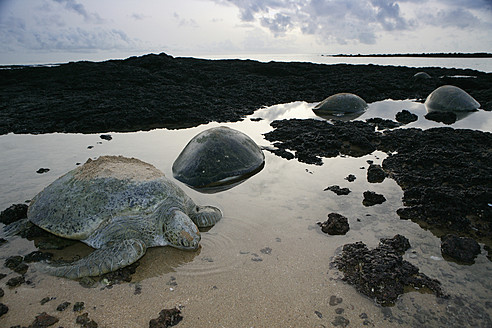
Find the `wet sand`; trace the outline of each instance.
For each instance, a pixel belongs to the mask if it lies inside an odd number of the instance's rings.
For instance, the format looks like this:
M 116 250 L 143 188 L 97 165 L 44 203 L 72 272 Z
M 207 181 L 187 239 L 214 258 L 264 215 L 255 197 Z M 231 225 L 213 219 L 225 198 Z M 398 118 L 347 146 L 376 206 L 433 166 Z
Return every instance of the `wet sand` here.
M 225 216 L 215 227 L 202 234 L 201 248 L 196 252 L 185 252 L 166 247 L 148 249 L 130 283 L 124 283 L 108 288 L 102 283 L 93 288 L 82 287 L 78 282 L 44 275 L 30 268 L 25 277 L 30 283 L 11 289 L 3 287 L 5 294 L 1 301 L 9 306 L 9 312 L 0 319 L 6 327 L 30 324 L 41 311 L 59 317 L 59 326 L 76 327 L 75 318 L 84 311 L 101 327 L 143 327 L 163 309 L 179 307 L 183 318 L 178 327 L 329 327 L 350 322 L 347 327 L 364 326 L 364 320 L 369 327 L 392 327 L 439 326 L 441 318 L 452 318 L 456 299 L 442 300 L 431 294 L 409 293 L 403 295 L 394 307 L 384 308 L 341 281 L 342 274 L 330 264 L 342 245 L 362 240 L 371 248 L 377 246 L 379 239 L 402 233 L 409 238 L 412 247 L 405 255 L 405 259 L 418 266 L 425 274 L 443 281 L 443 290 L 464 296 L 463 311 L 477 305 L 484 306 L 491 281 L 487 278 L 492 268 L 484 254 L 479 257 L 471 272 L 465 267 L 444 261 L 440 254 L 439 239 L 410 221 L 400 220 L 395 212 L 401 205 L 403 193 L 394 180 L 386 179 L 383 183 L 371 184 L 366 180 L 367 160 L 380 164 L 386 155 L 380 151 L 359 158 L 343 157 L 326 159 L 321 167 L 282 159 L 266 151 L 266 165 L 262 171 L 237 187 L 217 194 L 202 194 L 180 184 L 197 203 L 215 205 L 222 209 Z M 155 165 L 169 176 L 172 162 L 190 137 L 214 124 L 193 129 L 173 131 L 165 130 L 133 134 L 113 134 L 113 141 L 98 143 L 99 135 L 76 135 L 6 136 L 19 141 L 17 146 L 25 149 L 46 147 L 59 149 L 58 158 L 48 165 L 52 169 L 46 174 L 36 174 L 34 168 L 53 159 L 53 156 L 35 157 L 10 173 L 20 193 L 3 199 L 8 206 L 8 198 L 25 199 L 31 197 L 61 172 L 68 170 L 82 157 L 116 153 L 141 158 Z M 348 217 L 351 229 L 345 236 L 329 236 L 321 233 L 316 222 L 324 221 L 329 212 L 338 212 Z M 2 246 L 2 257 L 27 254 L 36 249 L 31 242 L 18 238 Z M 264 131 L 269 122 L 247 122 L 227 124 L 251 135 L 259 144 L 267 145 L 258 131 Z M 384 194 L 388 201 L 380 205 L 365 208 L 362 204 L 362 193 L 369 189 Z M 76 245 L 56 253 L 66 259 L 89 252 L 89 247 Z M 340 196 L 324 189 L 332 184 L 350 188 L 350 195 Z M 36 187 L 25 188 L 33 181 L 17 179 L 24 175 L 37 177 Z M 85 309 L 78 313 L 72 311 L 73 304 L 80 301 L 85 302 Z M 64 312 L 56 311 L 57 305 L 67 301 L 72 304 Z M 18 275 L 3 267 L 7 275 L 2 282 Z M 358 178 L 352 183 L 344 179 L 352 173 Z M 45 297 L 56 298 L 41 306 L 40 301 Z M 459 317 L 474 316 L 469 311 Z
M 0 282 L 5 294 L 0 300 L 10 308 L 0 319 L 0 326 L 30 325 L 38 313 L 46 312 L 59 318 L 57 326 L 78 327 L 75 321 L 78 315 L 85 312 L 101 327 L 143 327 L 163 309 L 179 307 L 183 318 L 177 327 L 357 327 L 366 325 L 370 327 L 437 327 L 441 326 L 460 327 L 473 324 L 486 327 L 492 315 L 492 301 L 490 297 L 492 265 L 483 250 L 472 266 L 464 266 L 443 260 L 440 250 L 440 240 L 430 232 L 409 221 L 400 220 L 395 211 L 402 206 L 403 192 L 394 180 L 387 179 L 382 183 L 369 183 L 366 179 L 368 160 L 380 165 L 387 154 L 378 151 L 358 158 L 345 156 L 323 159 L 323 166 L 316 166 L 285 160 L 265 150 L 266 164 L 263 170 L 243 183 L 225 192 L 214 194 L 202 194 L 179 184 L 198 204 L 218 206 L 224 213 L 224 219 L 202 235 L 201 248 L 195 252 L 185 252 L 166 247 L 148 249 L 130 283 L 122 283 L 109 288 L 102 283 L 92 288 L 83 287 L 76 281 L 44 275 L 31 266 L 26 275 L 27 283 L 11 289 L 5 286 L 6 280 L 19 275 L 4 267 L 0 268 L 0 273 L 8 274 Z M 30 199 L 54 179 L 91 157 L 114 154 L 138 158 L 155 166 L 171 178 L 172 163 L 186 143 L 199 132 L 220 124 L 212 123 L 194 128 L 131 133 L 112 133 L 113 141 L 103 141 L 96 135 L 59 134 L 39 135 L 1 135 L 2 157 L 0 171 L 0 184 L 2 188 L 1 208 Z M 452 294 L 451 299 L 440 299 L 431 294 L 415 292 L 403 294 L 394 307 L 381 307 L 342 281 L 340 272 L 330 264 L 344 244 L 362 241 L 372 248 L 377 246 L 379 239 L 392 237 L 400 232 L 409 239 L 412 247 L 403 257 L 430 277 L 441 280 L 444 291 Z M 288 113 L 290 106 L 278 105 L 262 113 L 264 120 L 257 122 L 246 121 L 224 124 L 249 134 L 259 145 L 272 147 L 261 135 L 271 130 L 270 121 L 280 117 L 268 116 L 283 106 Z M 349 218 L 350 230 L 345 236 L 329 236 L 320 232 L 317 222 L 326 220 L 327 213 L 336 212 Z M 1 260 L 13 255 L 25 255 L 36 249 L 32 243 L 16 237 L 1 247 Z M 422 104 L 407 102 L 392 105 L 388 108 L 370 107 L 368 111 L 379 117 L 392 116 L 403 107 L 415 112 L 422 111 Z M 466 127 L 467 122 L 474 121 L 473 129 L 492 130 L 483 116 L 491 113 L 482 111 L 456 123 L 455 127 Z M 384 195 L 387 200 L 383 204 L 367 207 L 362 204 L 362 195 L 368 189 Z M 69 258 L 87 253 L 91 250 L 81 244 L 56 253 L 58 257 Z M 351 188 L 350 195 L 340 196 L 323 189 L 332 185 Z M 313 116 L 308 103 L 299 103 L 305 119 Z M 74 302 L 85 302 L 85 309 L 76 314 L 72 309 Z M 222 119 L 237 119 L 259 104 L 251 102 L 249 110 Z M 418 124 L 425 128 L 437 123 L 426 121 L 420 113 Z M 15 131 L 35 132 L 17 122 L 9 127 L 20 127 Z M 62 312 L 55 310 L 62 302 L 70 302 L 71 306 Z M 194 125 L 213 119 L 209 117 L 186 121 Z M 344 179 L 352 173 L 358 178 L 352 183 Z M 43 174 L 34 173 L 42 166 L 51 170 Z M 395 94 L 405 98 L 410 94 L 398 89 Z M 43 305 L 39 304 L 45 297 L 54 298 Z M 488 81 L 490 74 L 480 75 Z M 378 67 L 368 67 L 372 71 L 378 71 Z M 291 117 L 299 117 L 295 109 Z

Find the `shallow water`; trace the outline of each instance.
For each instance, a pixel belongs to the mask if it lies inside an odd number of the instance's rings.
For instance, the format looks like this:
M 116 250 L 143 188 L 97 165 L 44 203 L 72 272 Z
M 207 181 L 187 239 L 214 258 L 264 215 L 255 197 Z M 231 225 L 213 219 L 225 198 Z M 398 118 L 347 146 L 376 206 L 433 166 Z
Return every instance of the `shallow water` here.
M 264 62 L 274 61 L 285 62 L 307 62 L 321 64 L 353 64 L 351 65 L 370 64 L 388 66 L 427 67 L 457 68 L 468 69 L 472 69 L 490 73 L 492 70 L 492 58 L 443 58 L 421 57 L 332 57 L 328 55 L 312 54 L 240 54 L 236 55 L 193 55 L 197 58 L 212 59 L 229 59 L 231 58 L 256 60 Z
M 242 122 L 221 124 L 215 123 L 179 130 L 162 129 L 135 133 L 112 133 L 112 141 L 101 140 L 98 134 L 0 135 L 0 209 L 28 200 L 59 176 L 87 160 L 102 155 L 121 155 L 138 158 L 154 165 L 179 185 L 198 203 L 218 206 L 224 213 L 224 218 L 215 227 L 202 234 L 201 248 L 194 253 L 163 247 L 150 249 L 142 259 L 132 282 L 105 288 L 84 288 L 78 282 L 44 275 L 31 268 L 25 277 L 32 282 L 13 289 L 4 286 L 7 280 L 18 275 L 4 267 L 0 271 L 9 275 L 0 282 L 6 294 L 0 301 L 9 306 L 9 312 L 0 319 L 0 326 L 29 325 L 37 314 L 45 311 L 60 318 L 59 326 L 74 327 L 76 314 L 70 308 L 61 313 L 55 308 L 63 302 L 85 301 L 85 312 L 102 327 L 143 327 L 164 308 L 180 306 L 184 319 L 177 327 L 330 327 L 344 318 L 350 322 L 349 327 L 367 326 L 382 327 L 461 327 L 474 322 L 485 328 L 487 321 L 478 319 L 480 315 L 491 315 L 492 263 L 486 259 L 484 250 L 472 266 L 464 266 L 443 260 L 440 251 L 440 240 L 411 221 L 400 220 L 395 211 L 402 206 L 402 191 L 393 180 L 387 179 L 382 183 L 372 184 L 366 180 L 367 161 L 382 162 L 386 154 L 379 152 L 357 158 L 346 157 L 326 158 L 322 167 L 282 159 L 265 150 L 266 164 L 262 171 L 234 188 L 215 194 L 203 194 L 189 188 L 172 178 L 171 167 L 174 160 L 190 139 L 203 130 L 220 125 L 228 126 L 246 133 L 261 146 L 272 147 L 261 135 L 271 130 L 269 123 L 274 119 L 297 118 L 317 118 L 311 110 L 315 104 L 297 102 L 260 109 Z M 442 282 L 444 291 L 454 296 L 449 300 L 438 300 L 434 295 L 411 292 L 401 297 L 394 307 L 382 308 L 341 281 L 339 272 L 330 266 L 331 258 L 347 243 L 363 241 L 370 247 L 376 247 L 380 238 L 393 236 L 398 233 L 405 235 L 413 247 L 403 255 L 405 259 L 418 266 L 423 273 Z M 396 112 L 406 109 L 418 115 L 420 119 L 402 128 L 415 127 L 427 128 L 446 125 L 426 120 L 424 105 L 410 101 L 387 101 L 369 104 L 369 110 L 357 119 L 364 120 L 371 117 L 394 118 Z M 320 232 L 316 222 L 325 220 L 330 212 L 337 212 L 349 218 L 350 230 L 345 236 L 329 236 Z M 492 131 L 492 112 L 478 111 L 456 122 L 453 127 Z M 19 238 L 14 238 L 1 248 L 1 260 L 12 255 L 24 255 L 35 249 L 33 243 Z M 380 205 L 366 207 L 362 205 L 362 193 L 367 190 L 383 193 L 388 201 Z M 57 254 L 65 258 L 89 252 L 88 247 L 76 245 Z M 350 188 L 352 192 L 345 197 L 323 190 L 332 184 Z M 330 305 L 330 296 L 343 298 L 340 304 Z M 344 179 L 352 173 L 358 178 L 352 183 Z M 50 168 L 49 173 L 37 174 L 38 168 Z M 46 297 L 56 298 L 43 305 L 39 302 Z M 263 117 L 259 122 L 249 119 Z

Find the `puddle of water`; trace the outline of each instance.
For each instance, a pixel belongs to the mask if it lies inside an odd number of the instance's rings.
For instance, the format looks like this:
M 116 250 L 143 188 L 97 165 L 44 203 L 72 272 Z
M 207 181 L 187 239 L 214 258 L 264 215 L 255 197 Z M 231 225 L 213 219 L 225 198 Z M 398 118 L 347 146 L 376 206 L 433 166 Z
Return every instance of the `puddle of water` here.
M 367 160 L 380 164 L 387 154 L 376 152 L 359 158 L 341 157 L 324 159 L 322 167 L 285 160 L 265 151 L 266 163 L 262 171 L 232 189 L 214 194 L 202 194 L 173 179 L 171 171 L 172 163 L 190 139 L 203 130 L 221 125 L 243 131 L 261 146 L 271 146 L 261 135 L 271 130 L 270 122 L 275 119 L 298 118 L 317 118 L 311 110 L 315 104 L 296 102 L 260 109 L 242 122 L 221 124 L 213 123 L 189 129 L 171 130 L 164 129 L 134 133 L 112 133 L 112 141 L 101 140 L 98 135 L 64 134 L 0 136 L 0 209 L 30 199 L 56 178 L 87 160 L 102 155 L 120 155 L 138 158 L 154 165 L 179 185 L 198 203 L 218 206 L 224 213 L 224 219 L 202 235 L 201 248 L 196 252 L 187 252 L 165 247 L 150 249 L 141 260 L 132 283 L 114 286 L 110 289 L 84 288 L 74 281 L 44 275 L 31 269 L 26 277 L 32 282 L 13 289 L 3 288 L 6 292 L 1 301 L 9 306 L 9 312 L 0 319 L 1 326 L 29 325 L 37 314 L 45 311 L 60 318 L 59 325 L 72 326 L 77 314 L 70 310 L 59 312 L 55 308 L 62 302 L 84 301 L 90 318 L 107 327 L 143 327 L 163 309 L 181 305 L 184 318 L 180 327 L 251 327 L 294 326 L 313 327 L 332 326 L 339 315 L 350 321 L 350 326 L 363 326 L 366 319 L 369 326 L 386 327 L 439 326 L 442 317 L 449 318 L 449 303 L 439 303 L 434 296 L 415 293 L 406 293 L 390 311 L 383 309 L 342 282 L 338 271 L 330 267 L 331 259 L 343 244 L 362 241 L 370 247 L 377 246 L 379 239 L 401 233 L 409 239 L 412 247 L 405 255 L 406 259 L 420 268 L 425 274 L 442 282 L 445 291 L 464 297 L 466 308 L 492 301 L 490 296 L 492 265 L 482 253 L 473 266 L 462 266 L 442 260 L 439 240 L 412 222 L 399 219 L 395 212 L 401 205 L 402 191 L 393 180 L 386 179 L 383 183 L 371 184 L 366 180 Z M 384 101 L 371 104 L 359 120 L 375 117 L 394 119 L 396 112 L 406 109 L 419 116 L 419 120 L 404 127 L 427 128 L 446 125 L 426 120 L 424 105 L 410 101 Z M 350 230 L 345 236 L 328 236 L 320 232 L 316 222 L 324 221 L 329 212 L 337 212 L 349 218 Z M 455 123 L 453 127 L 492 131 L 492 113 L 479 111 Z M 1 259 L 14 255 L 24 255 L 36 249 L 32 243 L 19 238 L 15 238 L 1 248 Z M 387 202 L 367 208 L 362 205 L 362 192 L 371 190 L 385 195 Z M 323 189 L 332 185 L 349 188 L 352 192 L 344 197 Z M 335 306 L 330 305 L 330 296 L 342 297 L 342 302 Z M 4 267 L 0 272 L 9 274 L 3 282 L 17 275 Z M 57 298 L 43 305 L 39 301 L 46 296 Z M 40 168 L 50 168 L 49 172 L 42 174 L 35 173 Z M 353 183 L 344 179 L 350 174 L 357 176 Z

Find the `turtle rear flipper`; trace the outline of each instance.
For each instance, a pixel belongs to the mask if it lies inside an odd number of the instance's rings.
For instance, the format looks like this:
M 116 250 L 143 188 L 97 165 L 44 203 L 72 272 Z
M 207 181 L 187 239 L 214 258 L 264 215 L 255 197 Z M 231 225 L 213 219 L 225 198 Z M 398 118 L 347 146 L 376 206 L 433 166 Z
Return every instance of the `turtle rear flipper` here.
M 197 212 L 189 216 L 195 224 L 200 228 L 210 227 L 216 224 L 222 217 L 222 212 L 217 207 L 211 206 L 197 206 Z
M 135 262 L 145 254 L 146 247 L 142 241 L 134 239 L 129 239 L 121 241 L 100 249 L 96 250 L 87 256 L 77 261 L 61 265 L 52 265 L 45 263 L 38 263 L 36 266 L 39 270 L 52 275 L 74 279 L 89 276 L 98 276 L 122 268 Z

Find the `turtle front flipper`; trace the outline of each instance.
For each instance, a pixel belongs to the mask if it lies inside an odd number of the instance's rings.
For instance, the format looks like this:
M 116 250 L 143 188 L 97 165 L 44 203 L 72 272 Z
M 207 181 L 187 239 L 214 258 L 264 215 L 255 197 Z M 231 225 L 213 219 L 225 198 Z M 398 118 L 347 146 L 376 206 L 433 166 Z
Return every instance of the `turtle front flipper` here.
M 196 206 L 196 211 L 189 216 L 195 224 L 200 228 L 210 227 L 216 224 L 222 217 L 222 213 L 220 209 L 216 207 L 212 206 Z
M 98 276 L 124 267 L 135 262 L 145 254 L 146 250 L 146 246 L 142 241 L 134 239 L 127 239 L 96 250 L 87 256 L 77 261 L 61 265 L 39 264 L 38 268 L 42 271 L 52 275 L 74 279 L 89 276 Z

